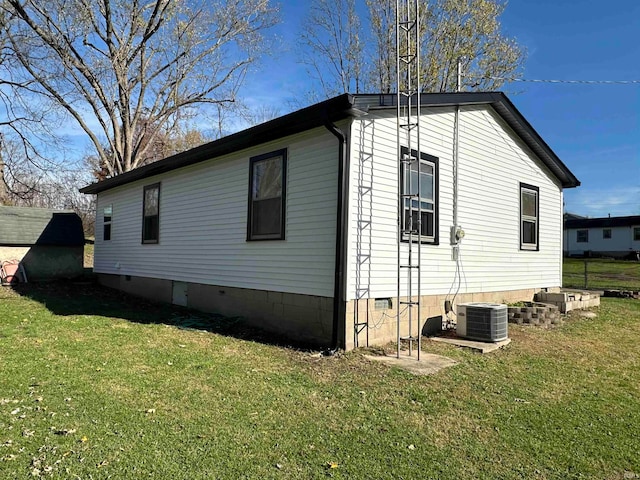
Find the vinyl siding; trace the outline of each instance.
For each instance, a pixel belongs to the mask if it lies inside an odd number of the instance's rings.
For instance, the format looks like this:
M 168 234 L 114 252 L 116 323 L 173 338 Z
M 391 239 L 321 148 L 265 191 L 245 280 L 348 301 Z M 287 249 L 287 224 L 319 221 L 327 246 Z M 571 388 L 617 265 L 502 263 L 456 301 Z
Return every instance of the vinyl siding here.
M 484 105 L 461 108 L 460 133 L 459 199 L 458 223 L 467 233 L 460 246 L 460 265 L 463 271 L 460 293 L 475 293 L 561 286 L 562 218 L 562 191 L 559 183 L 491 108 Z M 370 111 L 368 116 L 354 122 L 351 161 L 348 299 L 394 297 L 397 293 L 397 181 L 396 120 L 392 111 Z M 439 158 L 439 245 L 422 244 L 422 295 L 445 294 L 457 288 L 455 281 L 456 262 L 452 260 L 452 248 L 449 243 L 449 230 L 453 222 L 453 151 L 454 107 L 441 107 L 424 110 L 421 122 L 421 151 Z M 539 187 L 539 251 L 520 251 L 520 182 Z M 407 243 L 402 248 L 402 262 L 406 263 Z
M 338 140 L 323 127 L 226 156 L 207 161 L 100 193 L 98 197 L 96 231 L 95 272 L 140 276 L 216 285 L 333 297 L 338 151 Z M 283 148 L 287 148 L 286 240 L 246 242 L 247 225 L 249 158 Z M 141 244 L 143 186 L 160 182 L 160 240 L 158 244 Z M 111 241 L 102 242 L 102 209 L 109 204 L 113 205 Z

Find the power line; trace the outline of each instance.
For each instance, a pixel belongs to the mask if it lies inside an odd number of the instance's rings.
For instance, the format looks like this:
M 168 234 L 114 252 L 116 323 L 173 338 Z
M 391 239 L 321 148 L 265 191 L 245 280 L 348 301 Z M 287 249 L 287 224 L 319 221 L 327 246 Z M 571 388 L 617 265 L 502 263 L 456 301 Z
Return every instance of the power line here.
M 640 80 L 571 80 L 549 79 L 535 79 L 513 78 L 505 77 L 490 76 L 486 77 L 478 77 L 494 80 L 500 80 L 510 82 L 519 82 L 542 83 L 574 84 L 596 84 L 611 85 L 615 84 L 620 85 L 627 85 L 640 84 Z

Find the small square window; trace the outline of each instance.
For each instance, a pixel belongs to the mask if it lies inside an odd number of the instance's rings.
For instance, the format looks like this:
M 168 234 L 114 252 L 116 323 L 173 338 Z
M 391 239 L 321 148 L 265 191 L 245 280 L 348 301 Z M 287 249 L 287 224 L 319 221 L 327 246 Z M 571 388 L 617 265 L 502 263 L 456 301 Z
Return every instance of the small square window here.
M 576 241 L 579 243 L 588 243 L 589 239 L 589 231 L 587 230 L 577 230 L 577 234 Z
M 612 232 L 610 228 L 606 228 L 604 229 L 603 230 L 603 239 L 611 239 L 612 237 Z
M 390 298 L 375 298 L 374 301 L 374 309 L 377 310 L 393 309 L 392 299 Z
M 160 190 L 160 184 L 156 182 L 156 184 L 145 186 L 143 196 L 143 213 L 142 236 L 142 243 L 159 243 L 159 212 Z

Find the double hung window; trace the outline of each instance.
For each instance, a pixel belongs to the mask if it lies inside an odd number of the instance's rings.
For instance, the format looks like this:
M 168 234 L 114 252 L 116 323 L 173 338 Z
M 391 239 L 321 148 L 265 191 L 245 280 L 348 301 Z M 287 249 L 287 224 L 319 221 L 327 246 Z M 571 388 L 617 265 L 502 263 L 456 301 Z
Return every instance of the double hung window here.
M 417 237 L 419 232 L 423 243 L 438 243 L 438 158 L 424 153 L 420 153 L 420 163 L 418 163 L 416 150 L 412 150 L 410 155 L 408 149 L 403 146 L 401 153 L 404 159 L 410 161 L 403 161 L 401 173 L 402 195 L 402 213 L 403 231 L 402 240 L 408 240 L 410 236 L 413 241 L 417 241 Z
M 520 183 L 520 234 L 521 243 L 520 248 L 523 250 L 539 250 L 539 188 L 534 186 Z

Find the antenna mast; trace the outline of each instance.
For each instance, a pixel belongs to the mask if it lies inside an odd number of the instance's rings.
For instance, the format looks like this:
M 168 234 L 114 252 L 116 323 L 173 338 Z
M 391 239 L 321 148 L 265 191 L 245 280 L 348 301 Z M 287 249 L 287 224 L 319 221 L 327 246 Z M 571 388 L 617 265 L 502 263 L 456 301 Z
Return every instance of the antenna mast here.
M 422 224 L 420 132 L 420 97 L 421 91 L 420 76 L 420 19 L 419 0 L 396 0 L 396 63 L 397 85 L 397 137 L 398 159 L 398 213 L 397 244 L 397 355 L 399 359 L 401 340 L 408 341 L 409 357 L 417 342 L 417 359 L 420 361 L 421 341 L 421 248 L 423 231 Z M 401 328 L 405 318 L 408 323 L 407 328 Z

